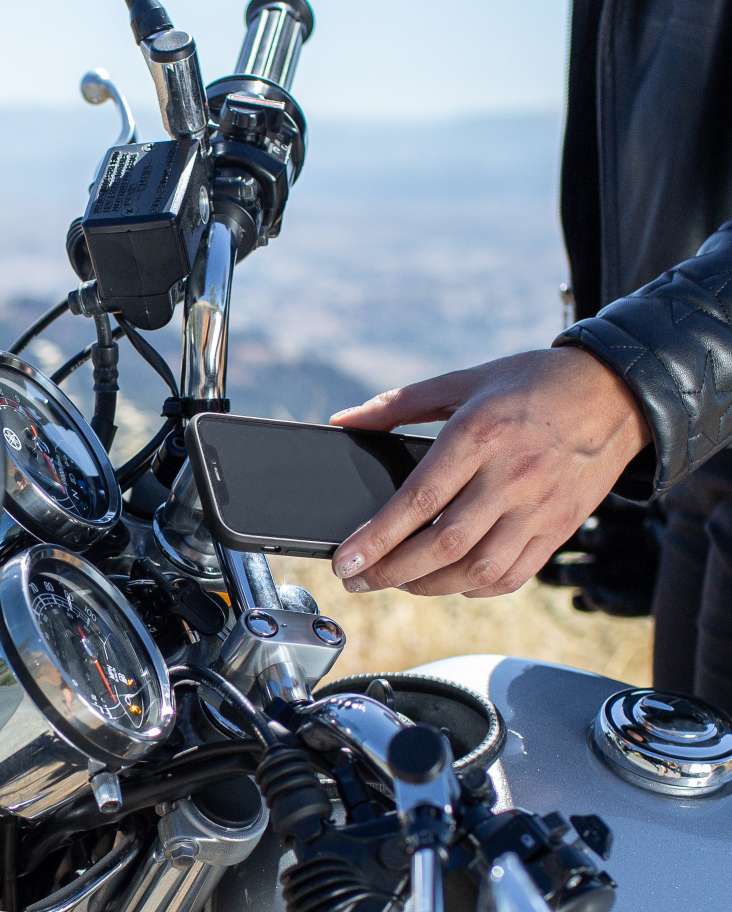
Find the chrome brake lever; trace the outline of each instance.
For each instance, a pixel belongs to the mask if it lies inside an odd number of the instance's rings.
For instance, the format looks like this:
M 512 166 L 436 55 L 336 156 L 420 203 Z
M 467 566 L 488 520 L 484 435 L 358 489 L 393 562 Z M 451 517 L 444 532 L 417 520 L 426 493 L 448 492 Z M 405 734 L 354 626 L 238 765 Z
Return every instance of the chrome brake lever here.
M 86 102 L 92 105 L 100 105 L 111 100 L 117 109 L 121 123 L 120 132 L 114 144 L 116 146 L 134 143 L 137 138 L 137 131 L 134 116 L 129 104 L 123 94 L 119 91 L 106 70 L 102 68 L 97 68 L 87 72 L 82 78 L 80 85 L 81 93 Z

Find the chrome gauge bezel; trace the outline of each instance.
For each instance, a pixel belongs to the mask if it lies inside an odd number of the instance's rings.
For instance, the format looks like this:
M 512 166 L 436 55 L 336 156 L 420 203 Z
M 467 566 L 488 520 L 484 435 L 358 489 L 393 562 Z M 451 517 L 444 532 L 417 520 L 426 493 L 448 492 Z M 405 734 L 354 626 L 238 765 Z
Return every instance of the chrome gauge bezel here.
M 99 467 L 107 498 L 107 509 L 103 515 L 95 519 L 84 518 L 62 507 L 31 477 L 5 454 L 5 497 L 3 506 L 14 522 L 37 539 L 66 547 L 76 551 L 83 551 L 92 545 L 116 524 L 121 515 L 122 497 L 112 464 L 106 451 L 84 417 L 69 398 L 50 380 L 38 370 L 12 354 L 0 352 L 0 368 L 17 372 L 38 386 L 44 393 L 63 413 L 88 448 Z
M 69 744 L 88 758 L 110 767 L 123 767 L 138 761 L 152 749 L 167 739 L 174 724 L 175 714 L 173 694 L 165 662 L 154 641 L 123 594 L 86 560 L 66 550 L 46 545 L 36 545 L 9 561 L 0 572 L 0 613 L 2 617 L 0 640 L 13 672 L 51 728 Z M 138 732 L 123 728 L 106 718 L 75 692 L 61 692 L 64 675 L 55 656 L 38 627 L 33 609 L 30 582 L 38 566 L 49 559 L 66 563 L 82 574 L 104 595 L 113 611 L 121 613 L 138 638 L 146 654 L 144 658 L 156 680 L 160 696 L 160 705 L 154 721 Z M 49 681 L 58 683 L 57 693 L 49 692 Z M 38 681 L 46 681 L 43 689 Z

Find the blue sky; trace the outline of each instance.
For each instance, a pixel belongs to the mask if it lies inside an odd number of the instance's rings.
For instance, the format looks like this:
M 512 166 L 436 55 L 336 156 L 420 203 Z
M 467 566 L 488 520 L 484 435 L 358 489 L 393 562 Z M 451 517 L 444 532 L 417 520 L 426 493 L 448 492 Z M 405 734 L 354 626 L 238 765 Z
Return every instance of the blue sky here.
M 420 120 L 498 110 L 556 110 L 561 107 L 564 84 L 568 0 L 520 0 L 506 3 L 487 0 L 332 0 L 313 0 L 317 20 L 316 33 L 304 50 L 294 92 L 309 115 L 325 118 L 379 118 Z M 78 104 L 77 87 L 80 75 L 92 66 L 105 66 L 136 105 L 154 105 L 149 76 L 129 33 L 125 0 L 27 0 L 3 10 L 4 47 L 0 67 L 0 105 L 31 104 L 56 107 Z M 168 0 L 166 5 L 176 25 L 193 33 L 198 43 L 206 80 L 225 74 L 233 67 L 241 40 L 244 4 L 236 0 Z

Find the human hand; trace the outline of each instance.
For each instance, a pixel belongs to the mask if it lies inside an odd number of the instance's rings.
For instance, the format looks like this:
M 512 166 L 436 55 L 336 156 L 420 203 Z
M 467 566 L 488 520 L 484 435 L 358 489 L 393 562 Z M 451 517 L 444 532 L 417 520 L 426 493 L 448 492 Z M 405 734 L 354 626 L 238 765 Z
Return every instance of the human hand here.
M 420 596 L 462 593 L 469 597 L 487 597 L 514 591 L 532 577 L 604 499 L 629 461 L 650 441 L 650 432 L 634 396 L 620 378 L 594 356 L 578 348 L 566 347 L 520 354 L 383 393 L 360 406 L 335 414 L 330 422 L 345 427 L 390 430 L 400 425 L 442 420 L 447 422 L 432 448 L 396 494 L 373 519 L 348 538 L 335 553 L 332 566 L 350 593 L 398 587 Z

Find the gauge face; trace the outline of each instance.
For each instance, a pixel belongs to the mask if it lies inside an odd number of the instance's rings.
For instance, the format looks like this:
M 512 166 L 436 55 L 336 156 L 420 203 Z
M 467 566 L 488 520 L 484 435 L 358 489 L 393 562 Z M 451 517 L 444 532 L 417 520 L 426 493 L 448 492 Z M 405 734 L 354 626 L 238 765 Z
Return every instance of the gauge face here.
M 111 725 L 133 733 L 143 731 L 159 723 L 162 694 L 155 672 L 150 666 L 147 648 L 126 618 L 86 574 L 66 562 L 51 558 L 39 562 L 28 579 L 29 601 L 40 633 L 57 663 L 62 680 L 60 695 L 68 700 L 75 696 Z
M 107 511 L 107 497 L 100 467 L 62 411 L 43 391 L 27 378 L 4 370 L 0 366 L 0 425 L 7 456 L 30 476 L 60 507 L 85 519 L 98 519 Z
M 72 547 L 85 547 L 114 524 L 119 514 L 119 491 L 108 456 L 83 418 L 68 399 L 48 380 L 32 368 L 12 356 L 0 354 L 0 442 L 6 453 L 6 507 L 13 517 L 39 538 Z
M 173 696 L 166 664 L 156 644 L 124 595 L 89 562 L 65 549 L 39 544 L 11 559 L 0 570 L 0 642 L 9 660 L 10 669 L 51 728 L 77 751 L 112 768 L 133 763 L 167 738 L 175 722 Z

